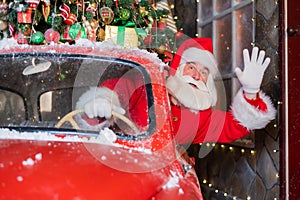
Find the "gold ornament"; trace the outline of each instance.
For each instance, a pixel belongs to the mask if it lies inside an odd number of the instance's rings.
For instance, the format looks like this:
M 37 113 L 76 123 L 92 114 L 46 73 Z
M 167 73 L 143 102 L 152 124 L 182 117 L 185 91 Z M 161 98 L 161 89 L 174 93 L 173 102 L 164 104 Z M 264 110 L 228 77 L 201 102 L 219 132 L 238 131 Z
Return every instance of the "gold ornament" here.
M 102 41 L 106 40 L 105 39 L 105 30 L 102 28 L 100 28 L 98 32 L 97 37 Z
M 99 26 L 99 24 L 97 20 L 96 19 L 92 19 L 90 23 L 90 25 L 92 28 L 93 29 L 97 29 Z
M 166 46 L 164 45 L 160 45 L 157 50 L 157 53 L 162 54 L 167 50 Z
M 146 12 L 146 8 L 144 7 L 140 7 L 139 10 L 140 13 L 145 13 Z

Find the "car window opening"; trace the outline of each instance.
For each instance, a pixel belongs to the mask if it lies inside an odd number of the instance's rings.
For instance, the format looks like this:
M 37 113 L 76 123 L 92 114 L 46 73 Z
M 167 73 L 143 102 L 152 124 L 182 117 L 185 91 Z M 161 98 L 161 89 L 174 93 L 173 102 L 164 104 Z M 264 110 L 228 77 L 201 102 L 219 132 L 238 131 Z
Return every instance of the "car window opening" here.
M 125 60 L 99 57 L 82 55 L 64 55 L 62 54 L 56 55 L 45 53 L 21 53 L 18 55 L 1 55 L 0 70 L 1 75 L 0 82 L 0 122 L 2 127 L 11 127 L 15 126 L 49 128 L 54 128 L 58 121 L 75 108 L 76 102 L 80 96 L 91 87 L 96 87 L 110 80 L 129 79 L 133 82 L 133 88 L 132 93 L 137 93 L 146 97 L 144 104 L 147 117 L 147 122 L 142 122 L 134 115 L 126 117 L 135 123 L 142 135 L 136 137 L 125 122 L 118 119 L 110 128 L 114 131 L 121 137 L 127 139 L 134 139 L 147 137 L 151 135 L 155 129 L 155 118 L 153 102 L 152 88 L 149 75 L 144 67 L 136 63 Z M 38 63 L 47 63 L 51 62 L 51 66 L 43 71 L 24 75 L 23 71 L 31 64 L 33 59 Z M 130 94 L 128 94 L 129 100 L 121 103 L 126 108 L 131 103 L 135 103 Z M 67 122 L 60 128 L 72 131 L 73 127 Z M 117 81 L 114 88 L 118 89 L 118 83 Z

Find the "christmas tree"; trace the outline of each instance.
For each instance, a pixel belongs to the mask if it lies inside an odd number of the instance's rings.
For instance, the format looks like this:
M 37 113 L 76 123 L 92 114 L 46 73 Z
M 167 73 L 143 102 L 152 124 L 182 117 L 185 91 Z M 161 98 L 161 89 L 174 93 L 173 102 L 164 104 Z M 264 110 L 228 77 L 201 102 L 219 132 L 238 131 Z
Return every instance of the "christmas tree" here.
M 51 43 L 73 43 L 78 39 L 85 38 L 95 42 L 106 40 L 108 35 L 108 27 L 118 27 L 118 30 L 124 30 L 116 33 L 116 37 L 118 37 L 128 30 L 133 29 L 135 32 L 137 40 L 137 46 L 159 54 L 160 58 L 166 62 L 172 58 L 172 54 L 184 38 L 182 33 L 169 29 L 166 25 L 165 20 L 170 12 L 166 9 L 156 8 L 155 5 L 147 0 L 92 0 L 54 0 L 12 0 L 4 1 L 0 5 L 0 33 L 1 39 L 8 37 L 12 37 L 16 39 L 19 44 L 24 44 L 43 45 Z

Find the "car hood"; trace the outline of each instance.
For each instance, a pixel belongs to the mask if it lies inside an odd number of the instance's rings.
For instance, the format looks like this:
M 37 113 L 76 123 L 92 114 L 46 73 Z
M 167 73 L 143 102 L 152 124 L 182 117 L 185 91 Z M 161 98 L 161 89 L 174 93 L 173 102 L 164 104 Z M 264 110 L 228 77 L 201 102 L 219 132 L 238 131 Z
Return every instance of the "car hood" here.
M 166 160 L 166 157 L 159 153 L 152 153 L 145 149 L 136 149 L 123 147 L 119 145 L 93 141 L 87 141 L 77 137 L 75 139 L 71 137 L 65 138 L 54 136 L 53 137 L 34 140 L 30 137 L 26 139 L 17 137 L 4 138 L 0 138 L 0 163 L 1 185 L 2 191 L 0 195 L 1 199 L 6 197 L 17 198 L 21 196 L 27 199 L 122 199 L 149 199 L 169 184 L 176 185 L 180 176 L 173 167 L 175 160 Z

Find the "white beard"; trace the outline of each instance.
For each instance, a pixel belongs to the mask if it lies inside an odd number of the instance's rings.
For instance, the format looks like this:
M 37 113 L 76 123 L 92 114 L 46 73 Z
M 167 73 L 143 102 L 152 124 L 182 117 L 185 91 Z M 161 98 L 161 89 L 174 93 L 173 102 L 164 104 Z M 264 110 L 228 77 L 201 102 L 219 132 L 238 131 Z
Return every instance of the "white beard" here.
M 168 91 L 171 95 L 172 96 L 171 98 L 172 102 L 177 106 L 178 102 L 184 106 L 195 111 L 205 110 L 213 106 L 214 100 L 213 96 L 210 91 L 207 87 L 204 82 L 194 80 L 192 77 L 188 76 L 181 76 L 177 74 L 173 76 L 168 77 L 166 84 Z

